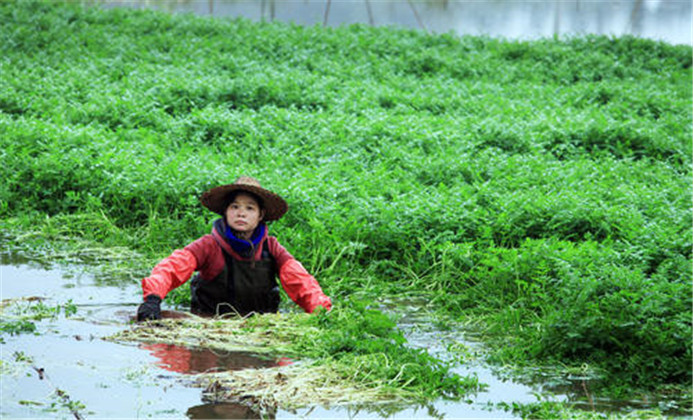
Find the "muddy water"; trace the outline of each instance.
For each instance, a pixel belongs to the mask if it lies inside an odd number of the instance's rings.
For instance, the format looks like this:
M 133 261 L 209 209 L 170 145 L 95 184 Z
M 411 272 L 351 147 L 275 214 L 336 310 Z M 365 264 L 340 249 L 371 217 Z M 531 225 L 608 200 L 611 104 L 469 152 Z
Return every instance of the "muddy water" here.
M 121 329 L 129 321 L 128 316 L 134 309 L 135 285 L 120 288 L 96 286 L 88 275 L 65 276 L 60 270 L 47 270 L 27 264 L 8 265 L 5 257 L 0 270 L 2 300 L 26 297 L 41 297 L 48 306 L 64 304 L 70 300 L 78 307 L 73 320 L 62 317 L 37 322 L 37 334 L 3 335 L 2 356 L 2 396 L 0 417 L 65 417 L 71 412 L 59 404 L 60 400 L 53 395 L 56 387 L 68 394 L 71 401 L 80 401 L 86 408 L 78 412 L 86 417 L 129 417 L 152 416 L 160 417 L 184 412 L 189 407 L 199 403 L 199 391 L 177 386 L 177 375 L 157 368 L 156 359 L 151 353 L 134 345 L 122 345 L 106 342 L 100 339 Z M 28 365 L 15 362 L 18 352 L 33 361 Z M 46 378 L 42 380 L 33 368 L 43 369 Z
M 57 388 L 69 396 L 71 402 L 84 404 L 75 410 L 82 417 L 181 417 L 190 412 L 204 413 L 205 405 L 201 400 L 200 389 L 184 386 L 186 374 L 209 370 L 272 366 L 275 362 L 250 354 L 218 354 L 202 349 L 187 349 L 175 346 L 119 344 L 100 339 L 122 329 L 128 324 L 136 308 L 138 284 L 120 287 L 96 285 L 92 276 L 65 272 L 58 269 L 48 270 L 26 262 L 10 262 L 5 255 L 0 266 L 1 299 L 42 298 L 42 303 L 50 307 L 71 302 L 76 305 L 78 311 L 67 319 L 63 315 L 38 322 L 36 334 L 3 335 L 0 417 L 67 417 L 74 417 L 72 411 L 55 393 Z M 246 407 L 229 407 L 226 412 L 243 413 L 245 417 L 255 417 Z M 18 354 L 31 359 L 30 363 L 16 361 Z M 42 380 L 36 369 L 43 369 Z
M 232 404 L 206 404 L 202 399 L 201 389 L 192 387 L 185 375 L 207 371 L 273 366 L 291 363 L 288 359 L 272 360 L 249 353 L 219 353 L 164 344 L 137 345 L 108 342 L 101 339 L 126 327 L 135 311 L 140 288 L 136 282 L 122 286 L 99 285 L 90 274 L 42 267 L 0 254 L 0 294 L 4 304 L 8 299 L 41 298 L 44 305 L 52 307 L 70 302 L 76 306 L 76 313 L 66 318 L 63 314 L 36 322 L 36 333 L 3 334 L 0 374 L 1 386 L 0 417 L 14 417 L 73 418 L 77 414 L 85 418 L 123 417 L 256 418 L 260 415 L 246 407 Z M 537 402 L 536 392 L 544 390 L 541 384 L 522 384 L 501 378 L 478 359 L 458 369 L 462 375 L 475 374 L 489 387 L 465 402 L 436 401 L 427 406 L 319 407 L 303 409 L 291 412 L 280 410 L 268 416 L 276 418 L 421 418 L 514 418 L 512 414 L 497 408 L 496 402 Z M 411 315 L 401 321 L 412 345 L 423 347 L 444 356 L 446 343 L 454 338 L 474 347 L 474 339 L 423 327 L 425 321 L 417 315 L 417 307 L 405 308 Z M 32 306 L 35 302 L 23 302 L 18 305 Z M 566 399 L 567 395 L 557 395 L 554 399 Z M 56 389 L 60 390 L 62 398 L 56 395 Z M 6 314 L 12 306 L 5 306 Z
M 84 405 L 76 410 L 82 417 L 167 417 L 214 418 L 255 418 L 259 415 L 246 407 L 232 404 L 206 404 L 201 400 L 201 389 L 186 385 L 186 374 L 216 370 L 274 366 L 292 362 L 288 360 L 271 360 L 247 353 L 221 354 L 202 349 L 191 349 L 165 344 L 136 345 L 108 342 L 100 339 L 126 327 L 135 311 L 139 292 L 139 285 L 135 283 L 119 287 L 97 284 L 91 275 L 43 268 L 25 261 L 17 261 L 5 255 L 0 262 L 1 299 L 42 298 L 42 303 L 51 308 L 71 301 L 77 308 L 77 312 L 66 319 L 64 315 L 36 322 L 37 333 L 3 334 L 2 357 L 2 396 L 0 417 L 72 417 L 73 413 L 54 394 L 56 388 L 65 392 L 71 400 Z M 280 410 L 270 416 L 278 418 L 327 418 L 442 417 L 513 418 L 509 413 L 484 406 L 485 398 L 479 404 L 453 403 L 436 403 L 426 407 L 400 406 L 308 408 L 290 412 Z M 492 381 L 493 398 L 515 401 L 534 401 L 530 388 L 506 382 Z M 31 359 L 31 363 L 16 361 L 18 353 Z M 42 381 L 35 369 L 43 369 L 45 377 Z M 482 373 L 482 380 L 489 382 L 492 377 Z

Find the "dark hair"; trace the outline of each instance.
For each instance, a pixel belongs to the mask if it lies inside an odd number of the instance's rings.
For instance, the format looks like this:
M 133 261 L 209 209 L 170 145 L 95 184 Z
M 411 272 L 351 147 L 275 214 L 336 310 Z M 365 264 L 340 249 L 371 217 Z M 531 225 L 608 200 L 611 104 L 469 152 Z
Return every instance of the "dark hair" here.
M 261 210 L 265 209 L 263 201 L 258 195 L 249 191 L 243 190 L 235 190 L 230 193 L 227 197 L 225 202 L 224 209 L 227 209 L 230 204 L 235 200 L 238 195 L 243 194 L 247 195 L 253 198 L 258 204 Z

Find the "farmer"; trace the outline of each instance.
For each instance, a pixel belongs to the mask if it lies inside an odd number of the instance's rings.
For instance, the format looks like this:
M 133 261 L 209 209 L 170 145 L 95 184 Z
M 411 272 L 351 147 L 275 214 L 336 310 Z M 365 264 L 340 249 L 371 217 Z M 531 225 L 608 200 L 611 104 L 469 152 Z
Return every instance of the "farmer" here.
M 222 216 L 213 223 L 212 232 L 196 240 L 182 249 L 177 250 L 154 267 L 150 276 L 142 280 L 144 302 L 138 307 L 137 320 L 159 319 L 161 315 L 160 304 L 169 292 L 186 282 L 194 272 L 199 272 L 191 281 L 191 312 L 202 315 L 240 314 L 277 312 L 280 299 L 276 276 L 289 297 L 309 314 L 319 307 L 331 310 L 331 299 L 325 295 L 317 281 L 304 268 L 273 236 L 269 236 L 266 222 L 280 219 L 288 211 L 288 205 L 280 196 L 261 187 L 256 179 L 249 177 L 240 177 L 233 183 L 213 188 L 203 193 L 200 199 L 204 206 Z

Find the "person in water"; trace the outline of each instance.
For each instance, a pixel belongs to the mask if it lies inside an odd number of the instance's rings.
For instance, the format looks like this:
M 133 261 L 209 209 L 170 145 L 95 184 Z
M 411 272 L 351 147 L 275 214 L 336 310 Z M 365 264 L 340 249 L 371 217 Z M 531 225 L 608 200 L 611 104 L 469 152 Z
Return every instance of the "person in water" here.
M 200 199 L 203 205 L 221 217 L 214 221 L 211 234 L 205 235 L 181 249 L 176 250 L 153 268 L 150 276 L 143 279 L 142 284 L 144 302 L 137 308 L 137 321 L 161 319 L 161 303 L 168 293 L 183 284 L 197 271 L 191 282 L 191 312 L 200 315 L 219 315 L 234 313 L 243 316 L 252 313 L 277 312 L 280 301 L 280 293 L 277 277 L 287 295 L 304 310 L 309 313 L 320 307 L 330 310 L 332 304 L 330 298 L 324 294 L 318 282 L 273 236 L 269 236 L 267 222 L 279 220 L 288 210 L 288 205 L 282 197 L 262 187 L 257 179 L 249 177 L 240 177 L 234 183 L 215 187 L 203 193 Z

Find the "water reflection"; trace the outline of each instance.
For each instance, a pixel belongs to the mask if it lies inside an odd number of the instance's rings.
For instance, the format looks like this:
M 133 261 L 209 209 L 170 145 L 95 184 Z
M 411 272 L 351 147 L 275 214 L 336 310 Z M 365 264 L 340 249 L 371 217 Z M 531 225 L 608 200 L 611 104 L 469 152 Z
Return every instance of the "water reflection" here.
M 626 34 L 666 41 L 675 44 L 691 44 L 691 0 L 621 0 L 599 1 L 575 0 L 542 0 L 524 1 L 512 0 L 478 1 L 435 0 L 419 1 L 393 1 L 357 0 L 344 1 L 314 0 L 89 0 L 102 3 L 106 7 L 118 7 L 152 8 L 172 12 L 187 12 L 218 17 L 243 17 L 256 21 L 272 21 L 293 22 L 300 25 L 314 25 L 335 26 L 358 23 L 379 26 L 392 25 L 438 33 L 452 32 L 461 35 L 484 35 L 514 39 L 533 39 L 558 35 L 605 34 L 618 36 Z
M 255 354 L 244 352 L 232 352 L 216 351 L 206 348 L 188 348 L 171 344 L 157 343 L 155 344 L 144 344 L 139 347 L 148 351 L 157 358 L 156 365 L 166 370 L 186 374 L 191 374 L 220 371 L 239 370 L 251 368 L 267 368 L 290 364 L 291 360 L 284 358 L 277 360 L 267 359 Z
M 620 399 L 600 397 L 600 391 L 603 387 L 602 379 L 598 372 L 587 370 L 579 374 L 573 373 L 569 374 L 557 367 L 549 367 L 545 366 L 541 368 L 529 368 L 515 369 L 504 372 L 498 370 L 494 371 L 499 378 L 513 378 L 523 383 L 539 385 L 545 391 L 555 395 L 565 395 L 568 402 L 578 409 L 601 413 L 622 413 L 637 410 L 645 410 L 658 409 L 669 418 L 691 418 L 692 410 L 690 395 L 684 393 L 658 394 L 643 393 L 630 399 Z
M 31 320 L 36 327 L 35 332 L 11 334 L 5 332 L 0 337 L 2 352 L 2 379 L 0 383 L 0 418 L 62 418 L 73 417 L 71 412 L 56 402 L 54 391 L 58 388 L 87 408 L 83 410 L 87 417 L 116 418 L 151 417 L 157 418 L 173 417 L 200 402 L 199 389 L 179 386 L 175 375 L 160 376 L 160 369 L 153 367 L 151 356 L 135 346 L 118 344 L 99 339 L 123 329 L 128 318 L 117 314 L 134 312 L 133 298 L 138 295 L 136 284 L 114 287 L 97 285 L 90 275 L 66 276 L 64 270 L 46 270 L 40 264 L 6 253 L 0 253 L 0 292 L 2 299 L 21 299 L 33 296 L 44 296 L 43 303 L 50 308 L 72 300 L 78 309 L 71 317 L 61 312 L 53 317 Z M 50 382 L 40 379 L 32 367 L 41 368 Z M 3 321 L 12 321 L 11 314 L 3 312 Z
M 223 403 L 216 403 L 214 404 L 204 404 L 192 407 L 186 413 L 187 417 L 191 419 L 272 419 L 276 418 L 276 412 L 258 412 L 247 406 L 239 404 Z
M 471 412 L 474 418 L 483 417 L 485 407 L 499 407 L 499 403 L 511 401 L 518 403 L 536 403 L 539 399 L 568 402 L 578 409 L 600 413 L 627 413 L 634 410 L 658 409 L 669 418 L 691 418 L 690 394 L 673 393 L 669 395 L 643 394 L 639 398 L 626 400 L 600 397 L 597 390 L 602 388 L 600 371 L 588 368 L 569 372 L 558 366 L 515 368 L 490 366 L 484 360 L 483 339 L 471 329 L 449 329 L 436 326 L 427 299 L 406 299 L 388 298 L 381 301 L 383 310 L 397 314 L 398 322 L 410 345 L 423 349 L 443 360 L 450 360 L 451 353 L 448 345 L 452 343 L 462 344 L 467 350 L 468 356 L 462 364 L 452 369 L 461 376 L 476 375 L 481 383 L 487 384 L 488 389 L 473 396 L 473 403 L 466 407 L 458 402 L 451 404 L 446 401 L 436 401 L 435 406 L 440 412 L 453 418 L 469 417 Z M 503 417 L 497 410 L 490 412 L 493 418 Z

